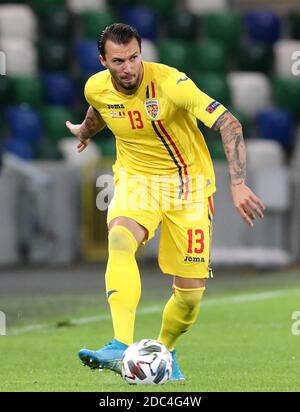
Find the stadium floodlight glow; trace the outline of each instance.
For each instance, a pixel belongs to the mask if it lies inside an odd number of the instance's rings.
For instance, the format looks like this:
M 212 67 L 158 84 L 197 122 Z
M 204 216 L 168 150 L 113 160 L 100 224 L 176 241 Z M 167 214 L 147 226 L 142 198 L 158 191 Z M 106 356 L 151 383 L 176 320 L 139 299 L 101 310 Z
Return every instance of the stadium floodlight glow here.
M 6 316 L 4 312 L 0 311 L 0 336 L 2 335 L 6 335 Z

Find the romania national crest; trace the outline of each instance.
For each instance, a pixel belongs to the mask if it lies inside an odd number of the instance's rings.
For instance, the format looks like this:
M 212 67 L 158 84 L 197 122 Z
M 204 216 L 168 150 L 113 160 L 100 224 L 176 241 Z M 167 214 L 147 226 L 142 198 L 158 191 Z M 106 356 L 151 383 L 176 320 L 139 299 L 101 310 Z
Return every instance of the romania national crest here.
M 158 100 L 154 99 L 150 99 L 152 100 L 146 100 L 145 105 L 146 111 L 149 116 L 152 120 L 154 120 L 158 117 L 159 113 L 159 105 Z

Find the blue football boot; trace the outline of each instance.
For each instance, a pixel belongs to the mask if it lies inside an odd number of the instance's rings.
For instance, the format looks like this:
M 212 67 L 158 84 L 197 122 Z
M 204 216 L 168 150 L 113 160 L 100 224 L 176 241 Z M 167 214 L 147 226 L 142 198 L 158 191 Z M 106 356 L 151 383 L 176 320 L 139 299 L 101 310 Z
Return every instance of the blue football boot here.
M 81 349 L 78 354 L 79 357 L 83 364 L 88 366 L 92 369 L 108 369 L 121 374 L 121 360 L 125 351 L 129 346 L 115 339 L 114 339 L 106 345 L 100 349 L 96 351 L 85 349 Z
M 173 361 L 172 375 L 171 376 L 170 381 L 181 381 L 185 380 L 185 379 L 179 368 L 176 358 L 176 350 L 174 349 L 171 353 Z

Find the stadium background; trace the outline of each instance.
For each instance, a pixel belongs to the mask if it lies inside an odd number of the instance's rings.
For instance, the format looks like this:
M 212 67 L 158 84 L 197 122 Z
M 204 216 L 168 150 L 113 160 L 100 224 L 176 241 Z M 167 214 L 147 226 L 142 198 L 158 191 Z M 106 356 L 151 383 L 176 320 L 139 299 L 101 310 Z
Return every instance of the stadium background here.
M 217 355 L 220 340 L 228 333 L 228 322 L 235 326 L 236 303 L 245 305 L 237 311 L 242 319 L 233 342 L 239 361 L 243 361 L 244 343 L 239 347 L 239 338 L 248 342 L 249 368 L 252 353 L 257 352 L 263 342 L 270 341 L 270 360 L 265 347 L 260 362 L 266 362 L 271 372 L 264 377 L 263 365 L 251 374 L 250 387 L 240 378 L 238 361 L 233 369 L 234 375 L 225 387 L 221 378 L 227 373 L 226 364 L 204 364 L 207 380 L 191 389 L 205 390 L 276 390 L 293 388 L 299 357 L 295 349 L 300 338 L 291 333 L 292 317 L 299 310 L 300 210 L 300 73 L 300 9 L 296 1 L 218 0 L 47 0 L 16 1 L 0 1 L 0 132 L 2 159 L 0 178 L 0 310 L 6 315 L 6 338 L 1 339 L 0 345 L 11 350 L 2 369 L 8 378 L 1 381 L 0 390 L 119 390 L 109 376 L 102 384 L 98 377 L 77 373 L 76 352 L 80 345 L 95 346 L 105 343 L 98 329 L 100 320 L 105 321 L 104 336 L 110 338 L 108 311 L 103 293 L 106 250 L 105 212 L 96 209 L 96 198 L 100 188 L 95 184 L 99 175 L 110 174 L 115 154 L 114 138 L 105 129 L 81 155 L 76 154 L 76 142 L 65 127 L 65 121 L 82 122 L 87 106 L 83 94 L 84 83 L 90 75 L 100 70 L 96 41 L 101 31 L 110 23 L 120 21 L 134 25 L 141 34 L 144 59 L 168 64 L 186 72 L 202 90 L 228 107 L 242 123 L 247 146 L 249 185 L 263 200 L 267 207 L 265 219 L 249 229 L 234 210 L 229 193 L 226 162 L 220 136 L 200 125 L 214 161 L 217 178 L 216 208 L 212 257 L 216 275 L 207 292 L 208 304 L 203 310 L 204 327 L 220 317 L 219 333 L 205 330 L 216 343 L 210 347 Z M 158 326 L 161 307 L 170 293 L 170 279 L 160 275 L 156 261 L 157 237 L 138 253 L 144 289 L 138 337 L 144 338 L 148 332 L 142 318 L 152 313 Z M 53 360 L 46 361 L 45 373 L 51 377 L 47 383 L 38 365 L 43 357 L 49 340 L 59 341 L 73 363 L 70 370 L 82 384 L 66 384 L 66 377 Z M 245 328 L 264 331 L 252 348 Z M 36 353 L 35 364 L 18 356 L 19 349 L 25 345 L 25 353 Z M 273 370 L 279 353 L 285 362 L 285 370 Z M 196 343 L 207 345 L 204 332 L 199 339 L 195 328 Z M 215 381 L 209 374 L 211 367 L 221 377 Z M 227 307 L 220 316 L 217 305 L 227 303 Z M 149 335 L 154 332 L 149 320 Z M 198 376 L 191 366 L 190 375 Z

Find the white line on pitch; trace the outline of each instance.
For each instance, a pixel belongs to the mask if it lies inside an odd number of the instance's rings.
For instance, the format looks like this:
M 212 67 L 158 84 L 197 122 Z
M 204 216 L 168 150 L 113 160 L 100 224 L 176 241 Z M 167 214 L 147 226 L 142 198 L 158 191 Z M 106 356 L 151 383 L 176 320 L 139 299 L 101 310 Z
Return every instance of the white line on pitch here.
M 224 297 L 216 298 L 208 298 L 204 300 L 202 306 L 210 306 L 226 304 L 234 304 L 271 299 L 279 297 L 286 296 L 296 293 L 300 293 L 299 289 L 293 290 L 287 290 L 263 292 Z M 33 324 L 28 326 L 12 329 L 8 335 L 15 336 L 21 335 L 27 333 L 38 331 L 42 331 L 50 329 L 54 329 L 55 325 L 45 324 Z M 106 314 L 106 315 L 88 317 L 84 318 L 72 319 L 70 321 L 70 325 L 77 325 L 88 324 L 97 322 L 102 321 L 106 321 L 111 319 L 110 315 Z M 144 307 L 140 308 L 137 312 L 137 316 L 152 314 L 161 312 L 163 308 L 163 305 L 154 305 L 156 306 Z

